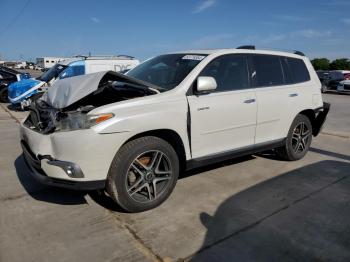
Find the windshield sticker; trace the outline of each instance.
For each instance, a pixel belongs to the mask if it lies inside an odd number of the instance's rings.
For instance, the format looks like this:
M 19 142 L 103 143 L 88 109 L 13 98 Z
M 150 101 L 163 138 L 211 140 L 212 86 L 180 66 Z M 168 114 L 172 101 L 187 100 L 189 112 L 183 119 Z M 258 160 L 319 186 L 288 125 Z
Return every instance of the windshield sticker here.
M 196 55 L 184 55 L 186 56 L 182 57 L 182 59 L 187 60 L 195 60 L 200 61 L 204 59 L 205 57 L 206 56 Z

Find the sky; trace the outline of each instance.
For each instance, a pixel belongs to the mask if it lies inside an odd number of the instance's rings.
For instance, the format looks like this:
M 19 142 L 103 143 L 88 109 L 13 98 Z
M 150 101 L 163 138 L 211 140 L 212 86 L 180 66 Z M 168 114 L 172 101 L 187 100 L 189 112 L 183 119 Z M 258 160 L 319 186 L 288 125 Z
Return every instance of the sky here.
M 167 52 L 192 49 L 233 48 L 243 45 L 252 44 L 259 48 L 303 51 L 309 58 L 324 57 L 331 59 L 343 57 L 350 58 L 350 0 L 291 0 L 287 1 L 279 0 L 242 1 L 226 0 L 123 0 L 63 0 L 57 1 L 23 0 L 0 0 L 0 59 L 15 60 L 33 60 L 37 57 L 51 56 L 66 57 L 77 55 L 108 55 L 127 54 L 143 60 L 156 55 Z

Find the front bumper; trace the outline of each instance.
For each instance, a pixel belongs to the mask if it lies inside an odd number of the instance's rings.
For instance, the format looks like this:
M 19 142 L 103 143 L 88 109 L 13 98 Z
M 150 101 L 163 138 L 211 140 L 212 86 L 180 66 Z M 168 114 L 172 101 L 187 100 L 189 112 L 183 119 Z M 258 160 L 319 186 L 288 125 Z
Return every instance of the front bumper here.
M 97 180 L 98 187 L 103 187 L 112 161 L 115 155 L 124 142 L 130 134 L 126 133 L 99 134 L 94 128 L 89 129 L 64 132 L 56 132 L 48 134 L 43 134 L 29 128 L 22 123 L 20 129 L 20 135 L 25 156 L 28 164 L 34 172 L 37 178 L 45 183 L 57 185 L 62 183 L 76 186 L 85 185 L 90 188 L 89 184 L 94 185 Z M 97 187 L 93 186 L 94 190 Z
M 105 180 L 87 181 L 78 181 L 61 179 L 47 176 L 41 167 L 41 160 L 33 154 L 28 146 L 25 141 L 21 141 L 21 145 L 25 162 L 31 171 L 31 175 L 38 181 L 43 184 L 59 187 L 77 190 L 92 190 L 103 189 L 105 186 Z M 59 166 L 70 176 L 80 177 L 84 177 L 84 176 L 79 166 L 75 164 L 70 162 L 54 160 L 48 156 L 41 156 L 46 159 L 47 159 L 49 164 Z

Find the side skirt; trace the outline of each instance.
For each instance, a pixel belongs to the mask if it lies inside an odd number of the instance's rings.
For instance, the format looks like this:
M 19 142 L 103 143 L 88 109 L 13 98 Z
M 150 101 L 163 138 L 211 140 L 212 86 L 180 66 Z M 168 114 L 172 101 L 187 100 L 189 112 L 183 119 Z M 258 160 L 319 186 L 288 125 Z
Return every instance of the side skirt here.
M 286 142 L 286 138 L 283 139 L 275 140 L 274 141 L 266 142 L 250 146 L 240 148 L 211 155 L 193 159 L 187 161 L 186 166 L 186 170 L 188 170 L 215 163 L 235 158 L 246 155 L 248 155 L 284 146 Z

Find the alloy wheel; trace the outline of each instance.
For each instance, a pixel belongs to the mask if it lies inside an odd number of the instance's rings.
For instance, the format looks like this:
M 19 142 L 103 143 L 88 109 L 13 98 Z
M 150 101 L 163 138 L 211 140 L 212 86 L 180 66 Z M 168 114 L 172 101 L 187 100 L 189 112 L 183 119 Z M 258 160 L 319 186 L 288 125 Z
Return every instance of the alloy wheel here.
M 292 147 L 295 153 L 301 153 L 304 152 L 307 148 L 308 142 L 310 138 L 311 132 L 311 131 L 304 122 L 300 122 L 294 129 L 293 131 L 292 138 Z
M 134 200 L 138 202 L 145 203 L 152 202 L 156 199 L 160 197 L 166 190 L 170 183 L 171 178 L 173 173 L 169 158 L 166 154 L 158 150 L 151 150 L 153 151 L 148 151 L 141 154 L 135 158 L 129 167 L 126 178 L 126 186 L 128 195 Z

